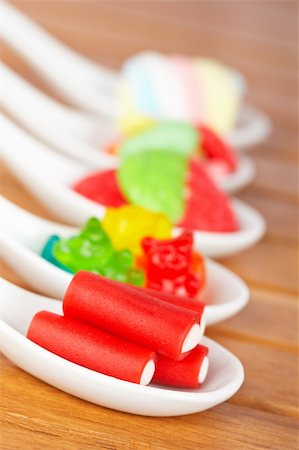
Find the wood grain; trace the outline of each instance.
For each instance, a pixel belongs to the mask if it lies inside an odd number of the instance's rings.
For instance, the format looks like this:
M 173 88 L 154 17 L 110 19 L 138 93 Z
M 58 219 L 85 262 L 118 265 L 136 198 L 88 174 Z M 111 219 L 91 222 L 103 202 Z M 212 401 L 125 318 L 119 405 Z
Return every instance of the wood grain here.
M 248 99 L 267 111 L 273 123 L 273 133 L 266 143 L 257 147 L 251 152 L 257 167 L 257 175 L 252 185 L 238 196 L 259 210 L 266 218 L 268 229 L 264 240 L 253 248 L 221 261 L 227 266 L 243 277 L 251 287 L 251 303 L 235 317 L 209 329 L 207 334 L 227 347 L 242 360 L 246 373 L 245 383 L 237 394 L 225 403 L 203 413 L 173 418 L 159 418 L 139 417 L 95 406 L 64 393 L 23 372 L 2 356 L 0 360 L 1 374 L 1 425 L 0 448 L 5 450 L 76 449 L 142 449 L 191 449 L 249 449 L 294 450 L 298 443 L 298 345 L 298 169 L 297 164 L 298 148 L 297 31 L 298 4 L 294 1 L 212 1 L 140 1 L 14 1 L 16 5 L 73 48 L 99 62 L 118 69 L 124 59 L 135 52 L 146 48 L 206 55 L 220 59 L 242 70 L 249 82 Z M 3 195 L 32 212 L 48 219 L 57 220 L 29 195 L 8 171 L 2 166 L 1 185 Z M 57 94 L 19 58 L 3 45 L 0 53 L 4 60 L 32 83 L 57 98 Z M 23 287 L 31 289 L 3 262 L 0 273 L 7 279 Z

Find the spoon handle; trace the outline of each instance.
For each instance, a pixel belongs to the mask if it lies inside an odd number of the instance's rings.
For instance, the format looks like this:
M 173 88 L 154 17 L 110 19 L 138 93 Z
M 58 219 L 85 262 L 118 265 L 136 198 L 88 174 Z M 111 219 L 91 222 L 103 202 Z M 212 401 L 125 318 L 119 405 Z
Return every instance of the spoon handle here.
M 70 156 L 80 160 L 89 165 L 94 165 L 98 167 L 102 165 L 113 165 L 112 158 L 104 153 L 100 154 L 100 146 L 104 147 L 111 142 L 116 133 L 115 129 L 107 124 L 107 121 L 100 121 L 97 117 L 87 113 L 81 112 L 65 106 L 61 104 L 44 94 L 24 80 L 8 67 L 4 64 L 0 64 L 0 71 L 2 82 L 0 89 L 0 104 L 11 115 L 27 129 L 44 141 Z M 95 145 L 89 144 L 90 141 L 95 141 Z
M 107 115 L 115 115 L 115 107 L 114 100 L 118 76 L 115 72 L 90 61 L 63 44 L 24 15 L 7 2 L 3 0 L 1 7 L 3 20 L 0 29 L 0 37 L 30 64 L 51 84 L 70 101 L 83 108 Z

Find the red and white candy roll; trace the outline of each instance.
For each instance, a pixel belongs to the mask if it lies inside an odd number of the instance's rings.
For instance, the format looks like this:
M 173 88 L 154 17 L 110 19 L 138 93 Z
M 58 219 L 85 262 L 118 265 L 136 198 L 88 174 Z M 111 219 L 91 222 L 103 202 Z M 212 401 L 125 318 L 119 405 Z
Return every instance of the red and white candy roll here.
M 141 288 L 135 286 L 134 288 L 139 290 L 141 289 L 145 292 L 152 296 L 156 297 L 166 302 L 192 311 L 197 314 L 198 320 L 200 327 L 201 332 L 200 335 L 199 342 L 204 334 L 206 326 L 205 311 L 206 304 L 200 301 L 183 297 L 161 291 L 148 288 Z
M 41 311 L 34 316 L 27 333 L 27 338 L 49 351 L 69 361 L 97 372 L 123 380 L 146 385 L 150 383 L 154 373 L 156 356 L 153 351 L 123 340 L 109 334 L 99 329 L 82 322 L 45 311 Z
M 204 382 L 207 375 L 209 363 L 208 356 L 208 348 L 199 344 L 195 349 L 190 352 L 182 361 L 176 361 L 161 355 L 157 354 L 156 368 L 153 380 L 154 382 L 171 386 L 177 386 L 182 387 L 195 388 Z
M 65 294 L 63 302 L 63 308 L 65 316 L 81 320 L 107 331 L 126 340 L 151 349 L 171 358 L 179 360 L 183 358 L 185 353 L 191 350 L 197 345 L 201 333 L 197 313 L 174 305 L 169 304 L 140 290 L 135 289 L 127 285 L 94 274 L 89 272 L 81 271 L 74 276 Z

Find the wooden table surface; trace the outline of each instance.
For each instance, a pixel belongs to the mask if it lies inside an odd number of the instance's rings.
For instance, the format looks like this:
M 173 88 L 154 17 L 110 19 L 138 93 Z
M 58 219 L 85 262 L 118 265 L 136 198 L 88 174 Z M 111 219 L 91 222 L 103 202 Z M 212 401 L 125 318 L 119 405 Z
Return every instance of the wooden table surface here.
M 206 2 L 127 2 L 77 1 L 26 1 L 14 2 L 22 10 L 29 14 L 51 32 L 80 52 L 99 62 L 117 68 L 126 57 L 137 51 L 148 48 L 211 56 L 232 64 L 245 74 L 249 83 L 249 99 L 268 113 L 273 121 L 273 132 L 270 138 L 251 152 L 258 170 L 255 181 L 238 196 L 259 210 L 266 218 L 268 230 L 264 239 L 252 249 L 221 261 L 240 276 L 250 285 L 252 297 L 248 307 L 235 317 L 207 330 L 207 334 L 232 351 L 244 364 L 246 376 L 245 383 L 237 394 L 225 403 L 203 413 L 173 418 L 155 418 L 135 416 L 99 407 L 66 394 L 42 382 L 19 369 L 2 356 L 1 363 L 1 449 L 191 449 L 295 449 L 297 441 L 298 411 L 297 407 L 298 369 L 296 362 L 297 336 L 297 211 L 297 121 L 298 93 L 296 89 L 296 34 L 298 7 L 296 1 Z M 22 187 L 4 167 L 1 178 L 3 195 L 35 214 L 55 220 Z M 30 81 L 46 91 L 56 95 L 29 67 L 6 48 L 2 46 L 2 58 Z M 5 278 L 29 289 L 15 273 L 3 264 L 2 273 Z

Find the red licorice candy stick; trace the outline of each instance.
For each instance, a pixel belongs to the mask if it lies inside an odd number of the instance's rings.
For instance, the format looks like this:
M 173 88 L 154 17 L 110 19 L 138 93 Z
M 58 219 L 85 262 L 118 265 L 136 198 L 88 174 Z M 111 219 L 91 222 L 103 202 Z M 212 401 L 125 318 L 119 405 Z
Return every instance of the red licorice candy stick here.
M 155 368 L 155 362 L 156 356 L 153 351 L 125 341 L 109 334 L 99 329 L 82 322 L 45 311 L 41 311 L 34 316 L 27 333 L 27 338 L 51 352 L 63 358 L 79 365 L 98 372 L 127 381 L 146 385 L 151 381 Z
M 199 321 L 200 321 L 203 315 L 206 304 L 203 302 L 192 299 L 186 297 L 182 297 L 172 294 L 159 290 L 149 289 L 151 288 L 144 288 L 135 286 L 131 286 L 136 289 L 141 290 L 150 295 L 156 297 L 169 303 L 198 313 Z
M 81 271 L 74 276 L 65 294 L 63 302 L 63 308 L 65 316 L 84 321 L 122 338 L 148 348 L 174 359 L 180 359 L 186 355 L 182 355 L 192 349 L 198 344 L 201 332 L 198 322 L 197 313 L 168 303 L 129 286 L 94 274 L 89 272 Z
M 181 297 L 158 290 L 154 290 L 149 288 L 143 288 L 135 286 L 130 286 L 135 289 L 143 291 L 154 297 L 158 298 L 166 302 L 192 311 L 197 314 L 197 319 L 199 323 L 201 331 L 199 341 L 204 334 L 206 324 L 205 315 L 204 311 L 206 306 L 203 302 L 190 299 L 183 297 Z
M 156 368 L 153 381 L 157 383 L 173 386 L 178 386 L 182 387 L 195 388 L 202 384 L 206 377 L 208 369 L 208 348 L 199 344 L 195 349 L 190 352 L 182 361 L 176 361 L 161 355 L 157 354 Z

